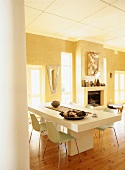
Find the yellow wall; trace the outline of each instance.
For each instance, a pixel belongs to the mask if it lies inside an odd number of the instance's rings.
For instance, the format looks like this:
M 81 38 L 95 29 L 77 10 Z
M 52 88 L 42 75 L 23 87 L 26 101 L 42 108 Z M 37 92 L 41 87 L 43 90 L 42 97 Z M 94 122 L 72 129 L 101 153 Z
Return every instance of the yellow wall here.
M 85 41 L 84 42 L 83 40 L 76 43 L 77 45 L 76 47 L 81 50 L 78 51 L 81 51 L 81 57 L 85 58 L 84 59 L 84 63 L 83 68 L 85 75 L 87 75 L 87 53 L 91 51 L 92 52 L 99 52 L 100 54 L 100 59 L 105 58 L 106 58 L 107 62 L 107 103 L 110 103 L 110 98 L 111 100 L 111 102 L 114 103 L 114 72 L 116 70 L 125 71 L 125 52 L 118 52 L 118 54 L 114 54 L 114 50 L 110 50 L 110 49 L 103 48 L 103 45 L 96 43 Z M 113 74 L 112 78 L 110 78 L 110 73 L 113 73 Z M 76 54 L 77 56 L 77 53 Z
M 45 66 L 45 101 L 48 102 L 50 101 L 57 100 L 61 101 L 61 74 L 60 74 L 57 86 L 56 92 L 55 94 L 51 94 L 48 77 L 46 66 L 49 65 L 60 65 L 61 63 L 61 52 L 68 52 L 73 54 L 73 66 L 74 64 L 73 73 L 73 93 L 75 90 L 75 79 L 74 74 L 75 76 L 74 69 L 75 71 L 75 66 L 74 61 L 75 63 L 74 47 L 74 43 L 70 41 L 67 41 L 53 38 L 42 36 L 31 34 L 26 34 L 26 44 L 27 60 L 27 64 L 30 65 L 41 65 Z
M 77 95 L 76 94 L 76 71 L 74 71 L 79 69 L 76 66 L 75 58 L 79 55 L 79 57 L 84 57 L 85 62 L 84 69 L 86 75 L 87 69 L 87 53 L 91 51 L 100 53 L 100 58 L 106 58 L 107 60 L 107 100 L 108 104 L 111 98 L 113 103 L 114 101 L 114 90 L 113 92 L 114 86 L 114 71 L 117 70 L 124 70 L 125 72 L 125 53 L 123 52 L 118 52 L 118 54 L 114 54 L 114 51 L 109 49 L 103 48 L 103 45 L 82 40 L 75 43 L 75 42 L 57 39 L 43 36 L 30 34 L 26 34 L 26 39 L 27 59 L 27 64 L 36 65 L 44 65 L 46 69 L 47 64 L 48 65 L 60 65 L 61 63 L 61 52 L 68 52 L 73 54 L 73 96 Z M 51 94 L 48 78 L 47 71 L 45 68 L 45 101 L 60 100 L 61 100 L 61 74 L 57 85 L 57 89 L 55 94 Z M 113 73 L 113 77 L 111 79 L 110 77 L 110 73 Z

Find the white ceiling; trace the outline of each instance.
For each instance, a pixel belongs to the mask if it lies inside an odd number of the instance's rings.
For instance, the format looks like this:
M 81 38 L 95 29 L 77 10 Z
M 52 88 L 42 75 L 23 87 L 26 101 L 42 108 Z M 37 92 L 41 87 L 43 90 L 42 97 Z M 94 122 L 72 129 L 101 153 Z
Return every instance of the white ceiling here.
M 25 0 L 25 22 L 26 32 L 41 35 L 52 37 L 69 40 L 73 41 L 82 40 L 86 40 L 103 44 L 105 48 L 109 48 L 120 51 L 125 51 L 125 0 Z

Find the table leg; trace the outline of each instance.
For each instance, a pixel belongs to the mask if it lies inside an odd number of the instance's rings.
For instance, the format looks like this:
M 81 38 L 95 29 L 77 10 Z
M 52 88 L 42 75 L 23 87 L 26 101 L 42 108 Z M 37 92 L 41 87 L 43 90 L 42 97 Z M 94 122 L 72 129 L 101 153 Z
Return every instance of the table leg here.
M 93 148 L 93 130 L 89 130 L 81 132 L 78 132 L 78 133 L 68 129 L 68 133 L 75 137 L 75 138 L 79 140 L 77 140 L 79 151 L 80 153 Z M 71 156 L 78 154 L 75 142 L 74 140 L 70 141 L 68 143 L 68 154 Z

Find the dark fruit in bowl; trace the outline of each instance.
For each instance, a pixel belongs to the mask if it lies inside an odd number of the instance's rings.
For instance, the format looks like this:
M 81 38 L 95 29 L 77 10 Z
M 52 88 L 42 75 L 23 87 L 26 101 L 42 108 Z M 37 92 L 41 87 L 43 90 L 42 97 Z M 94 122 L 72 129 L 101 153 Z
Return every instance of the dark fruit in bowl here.
M 63 118 L 64 116 L 64 112 L 60 112 L 60 114 Z

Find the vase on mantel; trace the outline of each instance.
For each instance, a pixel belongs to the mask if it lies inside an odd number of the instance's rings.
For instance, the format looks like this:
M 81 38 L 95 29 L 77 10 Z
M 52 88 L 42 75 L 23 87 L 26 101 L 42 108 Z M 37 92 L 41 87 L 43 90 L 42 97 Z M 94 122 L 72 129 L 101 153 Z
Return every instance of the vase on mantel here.
M 96 86 L 97 85 L 96 78 L 94 81 L 94 86 Z
M 97 79 L 96 86 L 100 86 L 100 82 L 99 79 Z

